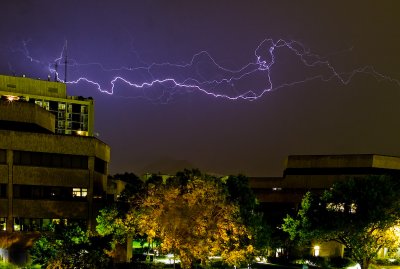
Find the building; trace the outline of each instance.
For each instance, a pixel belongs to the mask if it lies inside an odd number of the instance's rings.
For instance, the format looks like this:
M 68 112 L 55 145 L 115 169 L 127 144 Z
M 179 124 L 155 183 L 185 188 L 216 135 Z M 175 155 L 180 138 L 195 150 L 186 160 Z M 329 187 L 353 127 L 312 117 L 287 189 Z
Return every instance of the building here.
M 400 175 L 400 157 L 387 156 L 374 154 L 351 154 L 347 155 L 298 155 L 288 156 L 285 162 L 285 167 L 283 177 L 276 177 L 272 178 L 264 177 L 257 177 L 249 178 L 249 183 L 259 200 L 264 203 L 271 204 L 287 204 L 293 207 L 299 204 L 303 196 L 307 191 L 320 192 L 331 187 L 334 182 L 340 180 L 344 180 L 349 177 L 354 176 L 379 175 Z
M 32 239 L 42 231 L 46 231 L 52 221 L 78 222 L 93 229 L 95 225 L 95 218 L 100 207 L 104 205 L 107 187 L 108 164 L 110 160 L 110 147 L 106 144 L 93 136 L 93 100 L 66 96 L 64 83 L 52 82 L 29 79 L 0 76 L 0 91 L 3 101 L 0 102 L 0 257 L 15 262 L 24 262 L 24 257 L 18 256 L 32 243 Z
M 354 154 L 352 155 L 302 155 L 288 156 L 285 163 L 285 167 L 283 177 L 270 178 L 266 177 L 249 178 L 249 183 L 267 215 L 272 222 L 273 227 L 279 227 L 282 223 L 282 219 L 289 213 L 296 212 L 305 193 L 309 191 L 317 193 L 321 193 L 325 190 L 330 188 L 335 181 L 340 181 L 345 180 L 350 177 L 359 177 L 371 175 L 387 175 L 400 176 L 400 157 L 388 156 L 373 154 Z M 345 250 L 343 246 L 334 242 L 330 242 L 309 250 L 310 254 L 320 256 L 342 256 Z
M 29 78 L 0 75 L 0 97 L 3 101 L 16 100 L 21 100 L 38 105 L 49 111 L 55 115 L 55 134 L 74 134 L 86 136 L 93 136 L 94 118 L 94 103 L 92 98 L 86 98 L 79 96 L 67 96 L 66 89 L 66 84 L 58 82 L 53 82 L 45 80 L 37 80 Z

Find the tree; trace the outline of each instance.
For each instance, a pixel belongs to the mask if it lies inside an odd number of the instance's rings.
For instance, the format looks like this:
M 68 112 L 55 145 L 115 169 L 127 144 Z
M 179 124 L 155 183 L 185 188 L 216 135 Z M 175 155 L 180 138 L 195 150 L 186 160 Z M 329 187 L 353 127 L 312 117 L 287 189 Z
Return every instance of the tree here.
M 301 207 L 296 217 L 287 216 L 284 220 L 283 229 L 290 234 L 291 239 L 304 244 L 313 240 L 328 241 L 333 240 L 342 244 L 347 248 L 351 249 L 351 258 L 359 262 L 364 269 L 368 268 L 370 262 L 383 247 L 392 248 L 398 248 L 400 243 L 397 225 L 399 225 L 400 213 L 399 182 L 389 176 L 370 176 L 365 178 L 351 178 L 347 180 L 335 183 L 331 189 L 326 191 L 320 196 L 307 193 L 302 200 Z
M 101 236 L 112 236 L 112 245 L 114 248 L 116 243 L 125 243 L 128 235 L 132 237 L 136 235 L 135 229 L 135 225 L 132 223 L 133 219 L 127 219 L 126 216 L 129 210 L 136 209 L 138 208 L 139 201 L 144 192 L 144 182 L 138 178 L 134 173 L 125 173 L 123 174 L 116 174 L 109 178 L 114 179 L 118 179 L 126 182 L 125 187 L 118 198 L 116 203 L 110 205 L 100 210 L 99 214 L 96 218 L 97 223 L 96 230 Z
M 272 228 L 268 226 L 263 214 L 259 209 L 259 203 L 249 185 L 247 176 L 242 175 L 234 176 L 232 175 L 228 177 L 227 176 L 225 185 L 228 192 L 228 200 L 238 206 L 240 210 L 240 214 L 244 224 L 250 231 L 252 237 L 248 240 L 247 244 L 251 244 L 255 248 L 254 254 L 264 256 L 266 253 L 271 243 Z
M 66 224 L 62 222 L 51 226 L 51 231 L 42 235 L 34 244 L 30 252 L 34 264 L 39 264 L 44 268 L 101 268 L 109 268 L 110 260 L 105 252 L 108 247 L 108 238 L 94 236 L 83 230 L 77 224 Z
M 165 252 L 171 252 L 179 256 L 183 268 L 190 268 L 193 261 L 200 260 L 202 264 L 208 264 L 210 256 L 221 255 L 225 262 L 232 265 L 236 265 L 245 260 L 247 255 L 253 252 L 253 246 L 242 244 L 252 235 L 241 220 L 239 207 L 235 204 L 228 201 L 225 189 L 220 179 L 201 174 L 197 171 L 191 172 L 186 170 L 182 173 L 178 173 L 176 177 L 171 178 L 164 184 L 148 184 L 147 195 L 142 201 L 139 213 L 134 210 L 128 213 L 127 217 L 131 216 L 136 217 L 138 233 L 147 235 L 150 240 L 159 238 L 161 242 L 161 249 Z

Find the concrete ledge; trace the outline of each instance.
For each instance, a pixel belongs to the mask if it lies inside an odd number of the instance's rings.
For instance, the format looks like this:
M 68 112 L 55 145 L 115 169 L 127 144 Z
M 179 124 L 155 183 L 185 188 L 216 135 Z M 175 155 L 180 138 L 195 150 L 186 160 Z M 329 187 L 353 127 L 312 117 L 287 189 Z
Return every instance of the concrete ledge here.
M 34 104 L 29 103 L 25 102 L 0 102 L 0 121 L 7 122 L 11 123 L 7 125 L 15 126 L 19 123 L 20 127 L 18 128 L 23 129 L 25 124 L 28 129 L 36 128 L 38 132 L 42 128 L 44 132 L 53 133 L 55 132 L 55 116 L 51 113 L 44 109 Z

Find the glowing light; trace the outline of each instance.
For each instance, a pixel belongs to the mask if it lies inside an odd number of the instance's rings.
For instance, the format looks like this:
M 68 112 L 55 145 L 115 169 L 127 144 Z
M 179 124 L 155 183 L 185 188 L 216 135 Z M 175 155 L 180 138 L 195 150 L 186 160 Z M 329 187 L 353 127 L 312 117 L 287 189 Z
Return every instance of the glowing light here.
M 314 256 L 318 257 L 320 254 L 320 246 L 316 245 L 315 247 L 314 245 Z
M 280 39 L 276 41 L 272 39 L 264 39 L 255 49 L 253 53 L 253 59 L 236 69 L 228 68 L 221 65 L 206 51 L 202 51 L 193 55 L 189 62 L 183 64 L 169 63 L 153 63 L 146 65 L 133 67 L 106 68 L 100 63 L 80 63 L 73 59 L 69 58 L 68 68 L 92 68 L 91 73 L 99 69 L 103 72 L 112 72 L 113 76 L 109 80 L 109 86 L 105 87 L 99 80 L 83 76 L 70 80 L 66 84 L 79 84 L 83 83 L 91 85 L 101 92 L 110 95 L 115 93 L 118 86 L 132 88 L 131 95 L 126 98 L 143 98 L 156 103 L 167 103 L 180 94 L 198 92 L 216 98 L 230 100 L 242 100 L 255 101 L 271 91 L 304 83 L 314 80 L 329 81 L 334 80 L 339 83 L 345 85 L 349 83 L 355 75 L 361 73 L 370 75 L 378 79 L 394 83 L 400 86 L 400 81 L 380 73 L 375 70 L 373 66 L 363 66 L 348 72 L 337 71 L 327 58 L 313 53 L 298 41 Z M 307 74 L 301 78 L 291 79 L 281 82 L 274 82 L 272 71 L 280 61 L 278 51 L 287 53 L 305 68 Z M 59 55 L 52 63 L 45 64 L 49 70 L 61 82 L 59 75 L 53 66 L 54 62 L 61 66 L 66 53 L 66 44 Z M 44 64 L 31 56 L 25 42 L 21 51 L 31 62 Z M 208 72 L 199 71 L 203 64 L 207 65 Z M 152 95 L 150 89 L 158 89 L 158 94 Z M 98 74 L 99 78 L 105 79 L 102 74 Z M 81 73 L 78 69 L 73 73 Z M 255 80 L 261 83 L 254 84 Z M 130 79 L 131 75 L 135 79 Z
M 20 98 L 21 97 L 9 95 L 5 95 L 6 100 L 9 102 L 18 101 Z
M 76 130 L 76 134 L 80 136 L 87 136 L 87 132 L 85 131 L 78 130 L 77 132 Z

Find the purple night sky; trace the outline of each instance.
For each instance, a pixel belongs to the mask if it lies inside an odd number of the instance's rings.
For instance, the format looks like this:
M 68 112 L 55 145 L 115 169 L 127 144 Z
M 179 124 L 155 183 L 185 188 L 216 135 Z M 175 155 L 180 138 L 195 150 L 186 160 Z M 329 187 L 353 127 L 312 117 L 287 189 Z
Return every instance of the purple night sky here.
M 99 84 L 102 90 L 111 92 L 113 78 L 119 77 L 138 85 L 163 80 L 146 87 L 130 86 L 120 78 L 115 81 L 112 95 L 100 92 L 97 86 L 84 80 L 67 86 L 69 95 L 92 96 L 95 100 L 95 132 L 99 133 L 99 138 L 111 146 L 110 173 L 133 172 L 139 175 L 145 172 L 171 173 L 183 168 L 198 168 L 205 172 L 224 174 L 242 173 L 249 176 L 279 176 L 282 172 L 285 156 L 295 154 L 342 154 L 373 153 L 400 156 L 400 29 L 400 1 L 296 1 L 168 0 L 137 1 L 75 0 L 65 1 L 55 0 L 5 0 L 1 2 L 0 47 L 0 74 L 17 75 L 46 79 L 56 59 L 65 53 L 64 44 L 68 41 L 68 81 L 73 82 L 82 77 Z M 275 45 L 265 42 L 255 51 L 264 39 L 272 39 Z M 63 78 L 63 66 L 59 66 L 60 78 Z

